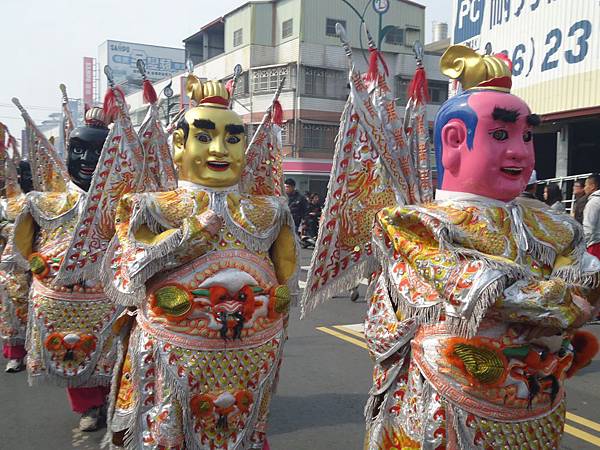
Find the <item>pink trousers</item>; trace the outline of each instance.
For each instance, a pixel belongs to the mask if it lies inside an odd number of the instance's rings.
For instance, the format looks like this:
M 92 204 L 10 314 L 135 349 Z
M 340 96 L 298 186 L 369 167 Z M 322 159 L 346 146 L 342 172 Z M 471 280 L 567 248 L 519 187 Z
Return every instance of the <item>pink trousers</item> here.
M 106 398 L 110 390 L 109 386 L 98 386 L 94 387 L 74 388 L 67 388 L 68 397 L 71 407 L 74 412 L 82 414 L 93 408 L 103 406 L 106 402 L 107 398 Z
M 24 345 L 21 344 L 15 345 L 4 344 L 3 349 L 3 354 L 4 358 L 9 359 L 23 359 L 26 355 L 26 351 Z

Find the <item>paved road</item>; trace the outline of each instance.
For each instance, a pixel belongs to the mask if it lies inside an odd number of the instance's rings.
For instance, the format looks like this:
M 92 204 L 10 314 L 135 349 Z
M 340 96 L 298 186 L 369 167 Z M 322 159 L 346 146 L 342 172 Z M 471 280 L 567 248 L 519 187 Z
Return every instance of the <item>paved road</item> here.
M 293 310 L 278 392 L 272 403 L 269 433 L 272 450 L 361 450 L 364 433 L 362 412 L 370 382 L 371 363 L 360 337 L 352 328 L 335 327 L 360 323 L 364 317 L 365 303 L 352 303 L 346 298 L 335 299 L 322 306 L 306 320 L 298 321 L 298 309 Z M 25 374 L 7 374 L 0 372 L 0 450 L 36 450 L 41 449 L 64 450 L 76 449 L 99 450 L 104 430 L 94 433 L 82 433 L 77 430 L 78 417 L 70 412 L 64 391 L 54 387 L 27 387 Z M 568 409 L 570 414 L 563 448 L 569 450 L 592 450 L 600 448 L 600 358 L 597 357 L 582 373 L 568 384 Z M 303 251 L 303 266 L 308 264 L 309 252 Z M 589 327 L 600 338 L 600 325 Z

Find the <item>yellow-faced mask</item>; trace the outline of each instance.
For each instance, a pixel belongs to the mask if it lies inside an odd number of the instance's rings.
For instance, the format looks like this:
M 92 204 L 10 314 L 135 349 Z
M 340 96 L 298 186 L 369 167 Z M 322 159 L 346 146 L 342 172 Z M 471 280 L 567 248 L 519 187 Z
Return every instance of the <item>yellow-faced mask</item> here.
M 199 106 L 190 109 L 185 115 L 182 122 L 174 134 L 173 141 L 175 148 L 174 162 L 179 166 L 179 179 L 210 187 L 226 187 L 235 185 L 239 182 L 245 163 L 245 149 L 246 145 L 243 122 L 239 116 L 227 107 L 229 94 L 219 82 L 210 82 L 201 84 L 199 82 L 190 89 L 194 95 Z

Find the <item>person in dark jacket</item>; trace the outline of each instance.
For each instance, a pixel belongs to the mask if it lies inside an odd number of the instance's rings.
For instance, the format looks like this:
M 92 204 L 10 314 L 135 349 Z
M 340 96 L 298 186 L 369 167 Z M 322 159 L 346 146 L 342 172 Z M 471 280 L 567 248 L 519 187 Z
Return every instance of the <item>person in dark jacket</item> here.
M 583 224 L 583 212 L 588 199 L 588 197 L 585 193 L 584 188 L 584 184 L 585 184 L 583 180 L 575 180 L 573 187 L 573 194 L 575 199 L 574 202 L 572 212 L 573 217 L 580 223 Z
M 288 199 L 288 205 L 292 215 L 295 225 L 296 233 L 299 227 L 302 220 L 306 214 L 308 207 L 308 202 L 305 197 L 296 190 L 296 183 L 294 179 L 290 178 L 285 180 L 285 191 L 287 195 Z

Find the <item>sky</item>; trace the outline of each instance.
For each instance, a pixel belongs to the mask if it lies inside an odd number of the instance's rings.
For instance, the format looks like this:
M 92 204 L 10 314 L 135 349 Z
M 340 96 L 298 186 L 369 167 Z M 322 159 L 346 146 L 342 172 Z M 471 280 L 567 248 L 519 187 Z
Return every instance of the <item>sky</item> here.
M 103 42 L 109 39 L 183 48 L 182 40 L 198 31 L 200 27 L 246 2 L 246 0 L 193 1 L 131 0 L 1 0 L 0 55 L 2 62 L 0 73 L 0 121 L 6 124 L 14 135 L 19 138 L 23 122 L 18 111 L 11 101 L 11 97 L 18 97 L 35 121 L 41 122 L 51 113 L 60 111 L 60 83 L 66 84 L 70 97 L 77 98 L 82 96 L 83 56 L 97 57 L 97 48 Z M 426 42 L 431 41 L 431 21 L 450 21 L 452 0 L 414 0 L 426 6 Z M 321 0 L 339 2 L 341 7 L 347 7 L 339 0 Z M 179 12 L 174 10 L 173 6 L 181 8 Z

